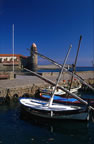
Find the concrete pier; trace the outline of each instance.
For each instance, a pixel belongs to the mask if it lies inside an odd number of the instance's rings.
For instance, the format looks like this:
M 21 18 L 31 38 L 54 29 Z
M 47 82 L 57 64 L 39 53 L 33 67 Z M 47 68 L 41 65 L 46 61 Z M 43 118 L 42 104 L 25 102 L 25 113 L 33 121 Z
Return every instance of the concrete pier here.
M 34 76 L 18 75 L 17 75 L 15 79 L 9 80 L 10 79 L 6 80 L 0 80 L 0 97 L 4 97 L 4 98 L 8 95 L 10 98 L 11 99 L 16 96 L 19 97 L 23 96 L 25 94 L 30 94 L 31 96 L 35 96 L 34 95 L 39 88 L 43 88 L 49 86 L 49 84 L 48 84 L 42 80 Z M 78 72 L 77 74 L 80 76 L 86 81 L 93 86 L 94 86 L 94 71 L 90 71 L 86 72 Z M 70 81 L 71 77 L 69 74 L 65 73 L 63 74 L 65 75 L 63 75 L 59 84 L 61 85 L 65 85 L 66 84 L 67 86 Z M 51 80 L 55 82 L 57 78 L 58 73 L 57 72 L 53 73 L 49 72 L 51 73 L 42 73 L 43 76 L 50 79 Z M 74 83 L 75 87 L 78 82 L 78 80 L 74 78 Z

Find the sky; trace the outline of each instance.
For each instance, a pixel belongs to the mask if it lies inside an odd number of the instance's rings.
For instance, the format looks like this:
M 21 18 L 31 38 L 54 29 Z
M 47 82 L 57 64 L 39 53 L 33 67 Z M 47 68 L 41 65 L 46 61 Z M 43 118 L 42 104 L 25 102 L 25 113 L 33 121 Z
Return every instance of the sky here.
M 0 54 L 8 54 L 12 53 L 12 26 L 14 23 L 14 38 L 15 54 L 21 54 L 26 56 L 30 56 L 30 52 L 26 49 L 31 47 L 32 43 L 36 43 L 38 51 L 39 52 L 44 55 L 55 60 L 60 63 L 63 63 L 65 57 L 69 48 L 70 44 L 72 44 L 72 47 L 67 63 L 72 64 L 74 63 L 80 37 L 80 35 L 82 35 L 82 39 L 78 57 L 77 61 L 77 65 L 80 66 L 91 66 L 91 61 L 93 60 L 94 56 L 94 41 L 93 43 L 94 34 L 93 36 L 94 30 L 94 21 L 93 0 L 0 0 Z M 39 59 L 39 63 L 43 64 L 48 62 L 40 58 Z

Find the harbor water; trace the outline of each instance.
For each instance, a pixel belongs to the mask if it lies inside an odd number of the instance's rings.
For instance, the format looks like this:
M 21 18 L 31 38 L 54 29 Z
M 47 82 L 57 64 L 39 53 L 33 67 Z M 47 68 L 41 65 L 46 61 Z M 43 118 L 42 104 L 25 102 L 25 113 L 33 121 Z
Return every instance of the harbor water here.
M 30 117 L 30 118 L 25 115 L 21 114 L 19 102 L 18 101 L 16 102 L 12 102 L 8 104 L 2 105 L 0 105 L 0 144 L 70 144 L 94 144 L 94 121 L 92 118 L 91 120 L 87 122 L 77 121 L 67 120 L 69 121 L 63 120 L 59 122 L 57 121 L 44 121 L 39 119 L 35 119 L 32 117 Z M 94 93 L 90 93 L 86 94 L 82 92 L 83 93 L 80 93 L 83 97 L 94 98 Z
M 76 72 L 87 71 L 94 71 L 94 67 L 76 67 Z M 59 72 L 60 71 L 59 67 L 58 69 L 41 69 L 37 71 L 39 72 Z M 72 69 L 70 67 L 70 71 L 72 71 Z

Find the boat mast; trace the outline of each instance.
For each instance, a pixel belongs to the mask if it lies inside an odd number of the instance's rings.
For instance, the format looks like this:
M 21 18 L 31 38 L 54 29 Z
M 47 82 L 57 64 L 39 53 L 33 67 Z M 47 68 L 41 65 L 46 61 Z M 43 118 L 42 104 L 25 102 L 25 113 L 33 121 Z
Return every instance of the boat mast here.
M 12 44 L 13 56 L 13 73 L 14 71 L 14 23 L 12 26 Z
M 69 94 L 69 96 L 72 96 L 79 101 L 84 104 L 88 106 L 88 102 L 84 100 L 80 97 L 78 96 L 74 93 L 72 93 L 67 89 L 58 85 L 57 84 L 57 89 L 58 88 L 65 92 Z M 52 85 L 52 86 L 56 86 L 56 83 L 55 83 L 52 81 L 46 78 L 35 72 L 28 69 L 24 68 L 26 71 L 30 72 L 34 75 L 48 83 Z M 88 107 L 91 108 L 93 111 L 94 109 L 92 106 L 91 106 Z
M 74 74 L 66 68 L 63 69 L 69 74 L 72 75 L 79 80 L 81 80 L 79 81 L 88 87 L 93 91 L 94 91 L 94 88 L 86 82 L 83 80 L 85 79 L 83 79 L 78 75 L 75 73 Z M 52 63 L 59 67 L 60 68 L 62 68 L 62 65 L 55 61 L 37 52 L 34 52 L 34 53 L 43 58 L 48 60 Z
M 82 36 L 80 36 L 80 38 L 78 46 L 77 52 L 74 64 L 73 65 L 73 70 L 72 74 L 71 81 L 69 89 L 69 92 L 72 86 L 74 75 L 76 72 L 76 67 L 78 55 L 79 51 L 82 38 Z
M 56 84 L 52 93 L 52 95 L 49 101 L 48 107 L 49 106 L 50 107 L 51 106 L 53 102 L 54 96 L 55 91 L 61 78 L 61 76 L 64 70 L 65 65 L 69 55 L 70 51 L 72 47 L 72 45 L 70 45 L 69 49 L 66 56 L 63 64 L 62 67 L 61 71 L 60 71 L 57 79 Z

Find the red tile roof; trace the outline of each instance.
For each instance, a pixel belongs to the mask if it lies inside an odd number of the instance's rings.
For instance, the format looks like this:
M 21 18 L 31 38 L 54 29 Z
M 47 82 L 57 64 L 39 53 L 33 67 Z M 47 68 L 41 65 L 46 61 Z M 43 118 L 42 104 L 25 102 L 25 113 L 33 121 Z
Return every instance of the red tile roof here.
M 9 57 L 13 56 L 13 54 L 0 54 L 0 57 Z M 28 57 L 18 54 L 14 54 L 14 56 L 19 57 L 26 58 Z

